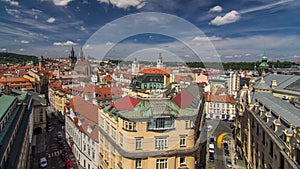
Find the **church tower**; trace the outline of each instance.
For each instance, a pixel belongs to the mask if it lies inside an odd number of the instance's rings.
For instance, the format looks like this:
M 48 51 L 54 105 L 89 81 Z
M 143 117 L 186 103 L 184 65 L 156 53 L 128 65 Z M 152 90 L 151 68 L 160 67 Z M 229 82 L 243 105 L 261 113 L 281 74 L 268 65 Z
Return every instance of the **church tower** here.
M 157 60 L 157 68 L 158 68 L 162 69 L 163 67 L 163 62 L 162 57 L 160 52 L 159 55 L 159 56 Z
M 81 47 L 80 55 L 79 56 L 79 60 L 84 61 L 82 60 L 86 60 L 85 59 L 83 55 L 83 51 Z
M 45 65 L 45 61 L 43 56 L 42 56 L 38 59 L 39 61 L 39 69 L 41 70 Z
M 133 75 L 137 75 L 139 71 L 139 61 L 138 63 L 137 59 L 136 57 L 132 64 L 132 73 Z
M 73 70 L 77 61 L 77 59 L 75 55 L 75 53 L 73 47 L 72 47 L 69 57 L 69 61 L 70 65 L 69 65 L 71 68 Z

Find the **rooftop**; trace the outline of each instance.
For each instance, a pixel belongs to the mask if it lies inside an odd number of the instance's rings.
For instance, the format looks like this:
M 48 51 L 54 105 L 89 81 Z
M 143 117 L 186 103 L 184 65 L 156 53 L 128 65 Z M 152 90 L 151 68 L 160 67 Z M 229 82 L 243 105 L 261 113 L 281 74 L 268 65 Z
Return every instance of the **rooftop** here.
M 276 97 L 271 93 L 265 93 L 255 92 L 254 97 L 254 99 L 257 99 L 258 101 L 259 102 L 272 111 L 276 116 L 280 116 L 282 120 L 286 120 L 284 121 L 289 124 L 293 124 L 294 127 L 300 127 L 300 110 L 295 107 L 291 104 L 282 100 L 282 99 Z
M 11 96 L 7 95 L 0 94 L 0 104 L 1 102 L 0 111 L 0 120 L 2 120 L 2 119 L 8 110 L 14 102 L 16 98 L 16 97 Z
M 139 73 L 146 74 L 159 74 L 163 75 L 170 74 L 168 72 L 163 69 L 155 68 L 145 68 L 141 69 Z

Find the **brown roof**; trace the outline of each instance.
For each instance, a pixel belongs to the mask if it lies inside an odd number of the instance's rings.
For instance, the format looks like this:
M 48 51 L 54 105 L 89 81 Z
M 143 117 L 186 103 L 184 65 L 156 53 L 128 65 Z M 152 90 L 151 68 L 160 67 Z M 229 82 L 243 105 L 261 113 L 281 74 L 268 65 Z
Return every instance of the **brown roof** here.
M 232 97 L 231 97 L 228 95 L 213 95 L 206 92 L 204 94 L 205 101 L 210 102 L 218 102 L 231 103 L 233 104 L 237 101 Z
M 73 110 L 74 112 L 78 113 L 77 119 L 81 121 L 82 125 L 80 126 L 78 126 L 78 121 L 77 122 L 75 117 L 73 121 L 77 127 L 83 132 L 95 140 L 98 140 L 98 128 L 97 130 L 98 122 L 98 106 L 97 106 L 93 104 L 89 101 L 86 101 L 82 98 L 78 96 L 76 96 L 70 100 L 69 105 Z M 89 126 L 92 130 L 92 132 L 90 133 L 88 132 L 88 128 Z
M 142 68 L 139 73 L 146 74 L 168 74 L 168 72 L 163 69 L 155 68 Z

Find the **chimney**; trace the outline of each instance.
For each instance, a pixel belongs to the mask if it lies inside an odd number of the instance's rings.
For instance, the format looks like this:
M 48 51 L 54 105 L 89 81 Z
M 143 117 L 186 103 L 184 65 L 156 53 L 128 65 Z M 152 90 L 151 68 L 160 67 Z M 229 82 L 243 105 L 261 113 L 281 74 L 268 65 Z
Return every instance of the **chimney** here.
M 277 83 L 276 80 L 272 80 L 271 84 L 271 88 L 274 89 L 277 87 Z
M 93 99 L 93 104 L 97 106 L 98 106 L 98 103 L 96 98 Z

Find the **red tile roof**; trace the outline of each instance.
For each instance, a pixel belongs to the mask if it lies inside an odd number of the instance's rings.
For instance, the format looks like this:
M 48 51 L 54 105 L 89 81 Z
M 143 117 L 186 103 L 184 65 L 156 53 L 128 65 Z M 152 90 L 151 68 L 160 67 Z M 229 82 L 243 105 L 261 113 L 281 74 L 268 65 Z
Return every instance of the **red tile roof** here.
M 113 103 L 112 102 L 111 106 L 116 108 L 117 109 L 122 111 L 125 110 L 133 110 L 133 109 L 140 101 L 141 100 L 128 96 L 126 96 L 124 97 L 120 99 L 119 99 Z
M 179 107 L 183 109 L 189 107 L 189 106 L 191 103 L 193 99 L 193 95 L 186 90 L 183 90 L 172 99 Z
M 217 102 L 230 103 L 234 104 L 236 102 L 236 98 L 235 100 L 234 98 L 229 96 L 230 95 L 213 95 L 208 93 L 204 93 L 204 95 L 205 101 L 210 102 Z
M 168 74 L 168 72 L 162 69 L 156 68 L 145 68 L 141 69 L 139 73 L 146 74 L 164 74 L 162 75 Z
M 75 113 L 76 112 L 80 114 L 73 120 L 73 121 L 77 128 L 81 131 L 87 134 L 87 135 L 95 140 L 98 140 L 98 132 L 97 128 L 93 128 L 97 126 L 98 126 L 98 106 L 97 106 L 93 104 L 89 101 L 85 101 L 85 100 L 78 96 L 74 96 L 69 102 L 69 106 L 67 107 L 71 107 Z M 88 126 L 92 128 L 92 132 L 90 134 L 88 131 Z M 80 120 L 82 124 L 80 127 L 78 124 L 78 120 Z

